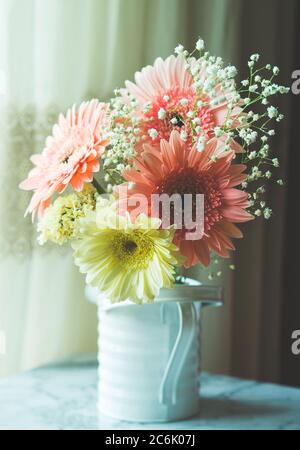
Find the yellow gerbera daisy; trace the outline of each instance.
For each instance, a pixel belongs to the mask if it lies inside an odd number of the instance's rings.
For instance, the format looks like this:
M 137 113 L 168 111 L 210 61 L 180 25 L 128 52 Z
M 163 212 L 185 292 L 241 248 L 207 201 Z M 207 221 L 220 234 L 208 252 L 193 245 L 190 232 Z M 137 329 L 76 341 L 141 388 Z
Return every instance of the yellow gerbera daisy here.
M 113 302 L 120 302 L 128 299 L 137 303 L 152 302 L 162 287 L 172 287 L 174 282 L 175 267 L 179 262 L 180 257 L 177 247 L 172 243 L 174 230 L 160 230 L 161 220 L 139 215 L 133 224 L 129 216 L 119 216 L 114 208 L 104 207 L 101 211 L 101 203 L 98 202 L 96 212 L 90 212 L 81 222 L 81 238 L 73 243 L 75 263 L 79 266 L 81 272 L 87 274 L 86 281 L 100 290 Z

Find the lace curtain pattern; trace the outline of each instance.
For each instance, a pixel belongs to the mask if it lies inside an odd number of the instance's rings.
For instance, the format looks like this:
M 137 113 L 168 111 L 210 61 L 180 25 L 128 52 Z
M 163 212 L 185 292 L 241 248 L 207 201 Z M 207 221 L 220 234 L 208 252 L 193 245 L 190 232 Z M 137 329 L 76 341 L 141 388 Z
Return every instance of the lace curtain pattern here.
M 24 214 L 32 194 L 33 193 L 19 190 L 19 183 L 26 178 L 28 172 L 33 166 L 29 159 L 31 154 L 42 151 L 45 139 L 51 132 L 53 125 L 57 119 L 59 111 L 58 105 L 50 105 L 42 110 L 33 105 L 29 105 L 21 110 L 11 105 L 2 110 L 1 114 L 0 131 L 1 135 L 0 148 L 1 159 L 0 172 L 0 258 L 12 255 L 19 259 L 29 256 L 34 249 L 43 249 L 37 244 L 35 227 L 32 223 L 30 215 L 24 218 Z M 46 251 L 55 249 L 61 252 L 64 248 L 48 245 Z

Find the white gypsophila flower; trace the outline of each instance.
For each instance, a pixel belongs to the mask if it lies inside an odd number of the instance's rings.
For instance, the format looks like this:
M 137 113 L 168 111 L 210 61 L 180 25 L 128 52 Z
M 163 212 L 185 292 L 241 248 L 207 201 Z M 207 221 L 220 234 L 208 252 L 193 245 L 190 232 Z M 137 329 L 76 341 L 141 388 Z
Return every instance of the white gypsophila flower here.
M 274 167 L 279 167 L 279 162 L 278 158 L 273 158 L 272 161 Z
M 256 84 L 254 84 L 249 87 L 249 92 L 253 93 L 256 92 L 257 88 L 258 90 L 258 85 Z
M 211 92 L 214 88 L 216 84 L 216 80 L 212 78 L 210 78 L 205 81 L 203 86 L 205 91 L 207 92 Z
M 268 107 L 267 111 L 268 117 L 272 119 L 272 118 L 276 118 L 278 115 L 278 109 L 276 107 L 272 106 L 271 106 L 269 107 Z
M 214 129 L 214 133 L 217 138 L 222 136 L 223 132 L 222 128 L 220 127 L 215 127 Z
M 115 88 L 114 91 L 113 90 L 115 96 L 120 96 L 121 94 L 121 90 L 119 88 Z
M 289 87 L 281 86 L 279 88 L 279 93 L 282 94 L 286 94 L 290 92 L 290 88 Z
M 149 131 L 148 129 L 148 133 L 151 138 L 151 139 L 155 140 L 158 135 L 158 133 L 156 129 L 152 128 Z
M 202 152 L 204 150 L 205 146 L 205 139 L 202 135 L 201 137 L 199 137 L 196 148 L 197 148 L 197 151 Z
M 249 81 L 247 78 L 246 80 L 242 80 L 241 82 L 242 86 L 247 87 L 249 85 Z
M 132 107 L 136 107 L 138 104 L 137 100 L 135 98 L 130 101 L 132 102 L 130 102 Z
M 142 112 L 143 111 L 144 113 L 148 113 L 151 110 L 152 106 L 152 102 L 146 102 L 143 106 Z
M 184 46 L 182 44 L 178 44 L 175 49 L 175 53 L 178 55 L 182 54 L 184 51 Z
M 165 119 L 166 116 L 166 112 L 164 108 L 160 108 L 158 112 L 158 118 L 161 120 Z
M 259 156 L 263 158 L 269 157 L 268 156 L 269 151 L 269 147 L 268 145 L 264 145 L 259 151 Z
M 255 159 L 257 155 L 257 152 L 255 151 L 253 151 L 249 153 L 248 158 L 251 160 Z
M 238 73 L 236 67 L 232 65 L 227 67 L 227 73 L 229 78 L 233 78 L 236 77 L 237 73 Z
M 239 123 L 242 124 L 242 125 L 247 123 L 247 118 L 246 116 L 242 116 L 238 118 Z
M 245 141 L 247 145 L 249 145 L 255 142 L 257 138 L 258 134 L 257 132 L 249 128 L 244 128 L 239 131 L 239 136 Z
M 194 78 L 197 74 L 198 74 L 200 70 L 200 66 L 198 62 L 197 64 L 194 64 L 191 68 L 191 73 Z
M 180 136 L 183 141 L 186 141 L 188 137 L 188 136 L 187 132 L 183 130 L 182 132 L 181 130 Z
M 128 189 L 130 190 L 134 188 L 135 186 L 135 182 L 129 182 L 128 185 Z
M 271 208 L 265 208 L 263 212 L 264 216 L 264 218 L 268 220 L 271 216 L 272 214 L 272 212 Z
M 200 38 L 196 43 L 196 48 L 198 51 L 202 51 L 204 49 L 205 45 L 203 39 Z
M 258 62 L 258 61 L 260 57 L 261 56 L 257 53 L 253 54 L 250 56 L 250 61 L 257 62 Z
M 265 188 L 266 187 L 262 186 L 258 188 L 257 191 L 258 194 L 262 194 L 265 193 Z
M 212 100 L 211 103 L 213 106 L 218 106 L 220 104 L 220 100 L 217 98 L 216 98 Z M 212 96 L 213 97 L 215 94 L 212 95 Z
M 183 106 L 189 105 L 187 104 L 189 103 L 188 99 L 184 98 L 182 98 L 179 103 Z
M 218 65 L 214 64 L 211 64 L 207 69 L 207 74 L 215 77 L 224 78 L 224 79 L 227 78 L 227 75 L 225 70 L 223 69 L 220 70 Z
M 196 90 L 201 88 L 202 86 L 202 80 L 198 79 L 200 80 L 195 80 L 194 84 L 193 85 Z

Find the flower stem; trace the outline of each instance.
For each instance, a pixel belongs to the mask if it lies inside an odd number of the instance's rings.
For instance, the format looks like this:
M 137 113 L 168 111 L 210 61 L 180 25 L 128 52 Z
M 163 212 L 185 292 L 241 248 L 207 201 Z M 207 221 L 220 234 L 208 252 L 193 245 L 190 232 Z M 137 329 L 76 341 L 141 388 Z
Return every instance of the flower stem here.
M 92 183 L 92 184 L 96 189 L 99 194 L 104 194 L 105 192 L 105 191 L 95 178 L 94 176 Z

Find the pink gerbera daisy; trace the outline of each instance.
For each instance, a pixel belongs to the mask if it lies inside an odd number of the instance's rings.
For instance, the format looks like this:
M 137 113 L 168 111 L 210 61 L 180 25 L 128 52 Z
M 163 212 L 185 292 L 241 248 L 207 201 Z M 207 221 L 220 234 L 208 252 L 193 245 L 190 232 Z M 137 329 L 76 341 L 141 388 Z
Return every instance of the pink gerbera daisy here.
M 26 213 L 32 213 L 33 217 L 37 211 L 40 217 L 50 204 L 52 196 L 57 192 L 61 193 L 70 185 L 77 191 L 82 191 L 85 182 L 93 181 L 93 173 L 99 171 L 99 158 L 104 151 L 105 147 L 108 143 L 103 136 L 103 129 L 108 109 L 107 105 L 96 100 L 82 103 L 77 112 L 75 106 L 67 112 L 66 116 L 60 115 L 58 124 L 53 127 L 53 135 L 47 138 L 45 148 L 41 154 L 32 155 L 31 160 L 35 165 L 29 174 L 27 179 L 20 184 L 20 188 L 26 190 L 33 190 L 34 192 Z
M 203 152 L 198 152 L 194 147 L 190 149 L 181 139 L 178 131 L 172 131 L 169 142 L 165 140 L 161 140 L 160 147 L 144 144 L 144 151 L 134 160 L 136 169 L 131 169 L 124 172 L 124 178 L 129 182 L 134 183 L 134 188 L 128 188 L 128 198 L 131 198 L 132 204 L 138 204 L 142 194 L 148 198 L 148 215 L 152 207 L 152 194 L 204 194 L 204 236 L 198 240 L 185 240 L 186 229 L 178 229 L 175 234 L 174 242 L 179 247 L 182 254 L 186 257 L 185 266 L 189 267 L 199 262 L 206 266 L 210 263 L 210 252 L 214 251 L 222 257 L 229 257 L 229 251 L 234 249 L 231 238 L 242 238 L 242 233 L 233 223 L 238 222 L 244 222 L 254 218 L 245 210 L 249 205 L 248 194 L 234 187 L 244 181 L 246 176 L 243 172 L 246 166 L 239 164 L 232 164 L 232 159 L 234 155 L 232 151 L 225 153 L 216 160 L 212 156 L 214 155 L 216 142 L 209 142 Z
M 233 127 L 241 125 L 235 118 L 241 113 L 241 109 L 237 106 L 229 113 L 228 104 L 232 99 L 232 94 L 228 89 L 226 93 L 219 83 L 215 88 L 221 103 L 215 106 L 216 98 L 211 98 L 204 88 L 196 90 L 192 74 L 185 67 L 186 63 L 184 57 L 171 55 L 165 61 L 161 58 L 156 59 L 153 66 L 148 66 L 135 74 L 135 83 L 126 80 L 126 88 L 123 92 L 124 97 L 129 94 L 135 97 L 138 103 L 137 111 L 141 119 L 141 133 L 145 142 L 159 144 L 161 139 L 168 140 L 172 131 L 176 130 L 186 136 L 185 140 L 190 147 L 192 146 L 192 135 L 196 138 L 204 135 L 207 140 L 214 137 L 214 128 L 223 126 L 227 119 L 232 119 Z M 206 69 L 202 67 L 199 76 L 204 85 L 206 77 Z M 241 147 L 234 141 L 231 147 L 236 151 L 241 151 Z M 201 131 L 195 132 L 197 122 L 201 126 Z M 223 136 L 221 143 L 225 140 Z

